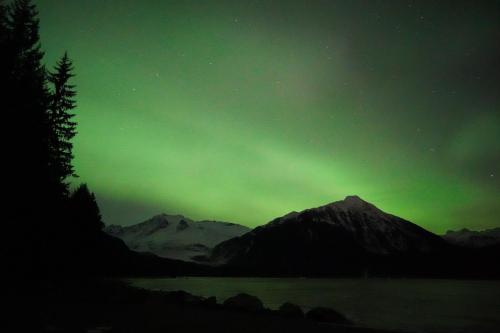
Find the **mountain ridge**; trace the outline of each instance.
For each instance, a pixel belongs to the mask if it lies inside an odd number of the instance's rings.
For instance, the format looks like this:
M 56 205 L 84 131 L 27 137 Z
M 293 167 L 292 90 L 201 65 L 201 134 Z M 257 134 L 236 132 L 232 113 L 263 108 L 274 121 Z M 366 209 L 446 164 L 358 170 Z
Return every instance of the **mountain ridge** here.
M 481 248 L 495 245 L 500 244 L 500 227 L 488 229 L 480 230 L 471 230 L 464 228 L 455 231 L 453 230 L 449 230 L 441 237 L 450 243 L 461 246 L 473 248 Z
M 276 218 L 265 224 L 252 229 L 229 222 L 207 221 L 194 221 L 182 215 L 158 214 L 147 220 L 129 227 L 109 226 L 105 229 L 112 235 L 122 239 L 133 251 L 153 253 L 170 259 L 188 261 L 211 266 L 218 275 L 241 276 L 380 276 L 494 278 L 500 276 L 500 269 L 491 264 L 500 254 L 500 247 L 496 245 L 477 249 L 458 246 L 431 232 L 407 220 L 385 212 L 357 196 L 348 196 L 343 200 L 335 201 L 318 207 L 306 209 L 299 212 L 293 211 Z M 192 240 L 181 244 L 175 238 L 163 239 L 165 253 L 159 253 L 155 243 L 148 242 L 166 230 L 172 235 L 181 235 L 194 230 L 204 230 L 196 227 L 212 225 L 223 229 L 240 228 L 237 234 L 228 235 L 220 242 L 216 239 L 204 244 Z M 128 228 L 133 237 L 129 239 L 119 234 Z M 133 241 L 136 236 L 147 239 L 137 246 Z M 199 233 L 197 240 L 207 235 Z

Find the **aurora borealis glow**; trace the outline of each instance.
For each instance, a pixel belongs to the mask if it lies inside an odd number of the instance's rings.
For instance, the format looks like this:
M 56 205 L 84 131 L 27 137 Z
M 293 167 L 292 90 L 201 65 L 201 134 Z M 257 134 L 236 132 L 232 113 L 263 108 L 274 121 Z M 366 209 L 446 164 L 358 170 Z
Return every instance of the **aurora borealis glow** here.
M 178 213 L 197 219 L 217 219 L 255 226 L 290 211 L 314 207 L 355 194 L 389 212 L 408 219 L 435 232 L 465 227 L 476 229 L 500 226 L 500 6 L 498 2 L 446 1 L 302 1 L 214 1 L 40 0 L 41 36 L 48 66 L 67 49 L 74 61 L 77 75 L 79 133 L 75 141 L 76 173 L 96 192 L 106 223 L 133 224 L 159 212 Z

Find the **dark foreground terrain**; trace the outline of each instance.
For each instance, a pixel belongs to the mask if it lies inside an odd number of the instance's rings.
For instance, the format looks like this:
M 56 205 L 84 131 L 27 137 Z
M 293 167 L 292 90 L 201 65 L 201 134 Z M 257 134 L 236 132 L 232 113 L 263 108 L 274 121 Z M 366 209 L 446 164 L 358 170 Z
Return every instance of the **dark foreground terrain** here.
M 321 322 L 304 317 L 290 316 L 271 310 L 234 309 L 226 305 L 217 304 L 214 298 L 203 299 L 181 291 L 172 293 L 150 291 L 134 288 L 114 282 L 92 281 L 66 282 L 56 284 L 52 283 L 46 288 L 47 302 L 42 308 L 41 312 L 44 332 L 208 332 L 356 332 L 383 332 L 354 326 Z

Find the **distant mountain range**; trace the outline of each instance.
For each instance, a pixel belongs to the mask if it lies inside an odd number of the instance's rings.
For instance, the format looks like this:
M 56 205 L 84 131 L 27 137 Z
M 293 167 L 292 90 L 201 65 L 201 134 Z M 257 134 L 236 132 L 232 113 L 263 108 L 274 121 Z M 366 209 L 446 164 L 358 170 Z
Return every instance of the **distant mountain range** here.
M 406 276 L 487 278 L 500 277 L 500 265 L 494 265 L 500 255 L 500 246 L 497 229 L 486 232 L 474 232 L 466 230 L 448 233 L 441 237 L 399 217 L 386 213 L 357 196 L 348 196 L 343 200 L 299 212 L 291 212 L 254 229 L 231 223 L 212 221 L 194 221 L 181 215 L 158 215 L 144 222 L 127 227 L 109 225 L 105 230 L 109 235 L 119 238 L 133 251 L 150 253 L 165 258 L 205 264 L 194 266 L 183 266 L 178 262 L 171 262 L 165 267 L 175 267 L 175 274 L 186 272 L 198 272 L 202 274 L 233 275 L 294 276 Z M 149 268 L 148 273 L 155 270 L 141 259 L 136 266 Z M 160 261 L 150 257 L 149 261 L 161 267 Z
M 481 248 L 498 244 L 500 244 L 500 228 L 489 229 L 480 231 L 472 231 L 466 228 L 456 231 L 447 231 L 446 235 L 441 236 L 450 243 L 461 246 L 475 248 Z
M 198 262 L 206 261 L 213 247 L 218 244 L 231 238 L 239 236 L 251 230 L 250 228 L 240 225 L 232 223 L 215 221 L 194 221 L 181 215 L 175 215 L 159 214 L 141 223 L 135 225 L 124 227 L 116 225 L 111 225 L 105 228 L 105 232 L 112 236 L 122 239 L 130 249 L 139 252 L 148 252 L 166 258 Z

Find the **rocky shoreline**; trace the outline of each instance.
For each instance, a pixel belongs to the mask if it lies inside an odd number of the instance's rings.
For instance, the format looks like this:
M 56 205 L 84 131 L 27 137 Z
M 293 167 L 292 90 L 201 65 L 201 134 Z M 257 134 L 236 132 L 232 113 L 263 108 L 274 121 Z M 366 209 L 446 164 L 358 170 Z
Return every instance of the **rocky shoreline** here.
M 46 289 L 47 303 L 42 307 L 43 332 L 84 332 L 88 333 L 171 332 L 287 332 L 386 332 L 372 329 L 358 327 L 343 315 L 332 309 L 318 307 L 304 313 L 299 306 L 286 302 L 277 310 L 267 309 L 257 297 L 246 294 L 238 294 L 226 300 L 220 304 L 215 297 L 200 297 L 181 291 L 167 292 L 146 290 L 132 287 L 116 281 L 91 280 L 93 281 L 67 281 L 48 284 Z

